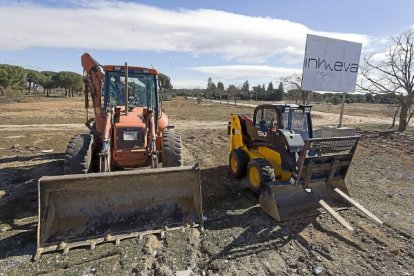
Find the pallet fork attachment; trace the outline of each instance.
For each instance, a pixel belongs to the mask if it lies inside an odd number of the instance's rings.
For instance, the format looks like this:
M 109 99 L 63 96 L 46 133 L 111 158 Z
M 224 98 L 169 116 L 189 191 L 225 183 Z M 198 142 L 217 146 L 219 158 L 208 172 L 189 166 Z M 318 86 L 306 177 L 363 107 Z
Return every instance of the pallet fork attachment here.
M 271 182 L 263 186 L 260 195 L 260 203 L 265 212 L 274 218 L 279 221 L 285 221 L 317 214 L 319 206 L 323 208 L 347 229 L 353 231 L 352 226 L 333 208 L 349 207 L 351 204 L 381 225 L 382 221 L 349 196 L 345 181 L 346 176 L 357 146 L 359 138 L 358 136 L 352 136 L 350 137 L 322 138 L 310 139 L 306 141 L 304 149 L 301 153 L 297 161 L 297 173 L 293 173 L 291 181 L 277 182 Z

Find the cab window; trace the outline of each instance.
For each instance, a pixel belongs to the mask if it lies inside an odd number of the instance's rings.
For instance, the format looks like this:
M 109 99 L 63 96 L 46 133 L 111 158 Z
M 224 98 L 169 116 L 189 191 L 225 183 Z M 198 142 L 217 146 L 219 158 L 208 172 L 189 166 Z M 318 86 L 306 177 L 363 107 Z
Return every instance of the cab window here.
M 276 128 L 278 123 L 278 115 L 275 108 L 264 108 L 263 111 L 263 119 L 266 123 L 266 127 L 269 128 Z
M 262 120 L 263 116 L 263 108 L 261 107 L 262 108 L 258 108 L 255 110 L 254 119 L 254 123 L 257 128 L 259 126 L 259 122 Z
M 274 130 L 277 128 L 278 124 L 278 114 L 276 109 L 272 107 L 260 107 L 255 110 L 254 119 L 254 123 L 257 128 L 259 128 L 264 129 L 261 131 L 265 131 L 265 129 L 269 129 Z
M 128 78 L 128 105 L 132 106 L 141 107 L 154 107 L 156 104 L 156 98 L 155 91 L 156 87 L 155 76 L 141 73 L 137 73 L 130 71 Z M 118 72 L 115 71 L 111 72 L 107 72 L 107 87 L 108 91 L 107 100 L 107 104 L 114 106 L 120 106 L 125 105 L 125 77 L 124 72 Z

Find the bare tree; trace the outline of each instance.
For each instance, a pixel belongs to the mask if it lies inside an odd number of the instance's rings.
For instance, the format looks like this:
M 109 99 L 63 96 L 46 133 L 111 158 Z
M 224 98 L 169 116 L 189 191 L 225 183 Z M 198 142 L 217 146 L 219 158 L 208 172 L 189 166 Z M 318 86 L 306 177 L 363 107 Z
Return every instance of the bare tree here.
M 399 104 L 393 116 L 393 119 L 392 124 L 390 128 L 394 128 L 397 116 L 400 109 L 400 108 Z
M 281 81 L 288 91 L 290 89 L 294 89 L 298 91 L 298 93 L 295 97 L 296 104 L 297 102 L 299 95 L 302 100 L 302 104 L 309 104 L 310 94 L 311 96 L 311 91 L 302 90 L 301 85 L 302 78 L 302 74 L 301 74 L 296 73 L 291 75 L 281 78 Z
M 360 72 L 363 77 L 358 85 L 361 90 L 376 94 L 381 94 L 397 100 L 400 107 L 399 124 L 398 131 L 404 132 L 413 114 L 412 108 L 414 96 L 414 44 L 414 30 L 409 30 L 396 37 L 393 38 L 394 44 L 387 49 L 383 56 L 377 53 L 364 58 L 364 62 Z

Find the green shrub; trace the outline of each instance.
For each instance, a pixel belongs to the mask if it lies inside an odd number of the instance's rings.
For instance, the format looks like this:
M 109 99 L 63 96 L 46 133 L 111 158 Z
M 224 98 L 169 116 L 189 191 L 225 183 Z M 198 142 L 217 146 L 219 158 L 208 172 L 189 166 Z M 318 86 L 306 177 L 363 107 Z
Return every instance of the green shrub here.
M 18 89 L 13 89 L 9 88 L 11 89 L 5 89 L 4 92 L 4 96 L 3 94 L 0 98 L 0 102 L 4 103 L 13 102 L 22 102 L 24 99 L 24 90 Z
M 330 97 L 328 101 L 334 105 L 340 104 L 342 101 L 340 97 L 336 95 L 331 97 Z

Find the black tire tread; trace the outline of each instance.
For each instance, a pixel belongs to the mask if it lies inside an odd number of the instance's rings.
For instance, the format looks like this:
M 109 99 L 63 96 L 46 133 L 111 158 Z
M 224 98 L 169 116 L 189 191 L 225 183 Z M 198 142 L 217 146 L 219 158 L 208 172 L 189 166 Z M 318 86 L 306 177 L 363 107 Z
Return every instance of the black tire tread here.
M 79 134 L 71 138 L 69 142 L 65 154 L 64 159 L 63 174 L 77 174 L 88 173 L 91 167 L 92 158 L 93 152 L 93 143 L 94 137 L 90 134 Z
M 182 150 L 182 142 L 181 135 L 175 130 L 166 129 L 163 131 L 162 160 L 162 167 L 179 167 L 183 165 Z

